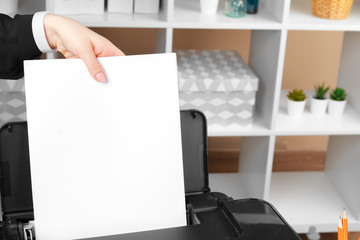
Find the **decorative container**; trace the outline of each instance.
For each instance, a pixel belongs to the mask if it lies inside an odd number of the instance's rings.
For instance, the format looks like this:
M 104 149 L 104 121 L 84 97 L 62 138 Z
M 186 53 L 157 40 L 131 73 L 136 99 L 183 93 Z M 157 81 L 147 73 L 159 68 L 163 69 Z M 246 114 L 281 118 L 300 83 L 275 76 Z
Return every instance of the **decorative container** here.
M 348 18 L 348 17 L 350 13 L 353 2 L 353 0 L 312 0 L 312 11 L 313 15 L 322 18 L 340 20 Z
M 245 0 L 226 0 L 225 3 L 225 15 L 229 17 L 237 18 L 244 17 L 247 15 L 247 1 Z
M 306 100 L 302 101 L 295 101 L 287 99 L 287 105 L 288 115 L 292 117 L 299 117 L 303 114 L 306 102 Z
M 203 112 L 207 118 L 208 126 L 217 125 L 224 126 L 235 125 L 239 127 L 248 127 L 252 126 L 256 93 L 259 82 L 258 78 L 242 59 L 239 54 L 235 51 L 205 50 L 177 50 L 180 99 L 180 109 L 197 109 Z
M 256 14 L 258 11 L 258 1 L 260 0 L 247 0 L 247 13 L 250 14 Z
M 318 116 L 323 116 L 325 115 L 328 103 L 328 99 L 318 99 L 314 97 L 311 100 L 310 105 L 310 109 L 312 114 Z
M 201 13 L 206 14 L 216 14 L 218 8 L 219 0 L 200 0 L 200 9 Z
M 329 102 L 328 111 L 329 115 L 334 116 L 341 116 L 343 114 L 346 104 L 346 100 L 342 101 L 338 101 L 330 99 L 329 98 Z

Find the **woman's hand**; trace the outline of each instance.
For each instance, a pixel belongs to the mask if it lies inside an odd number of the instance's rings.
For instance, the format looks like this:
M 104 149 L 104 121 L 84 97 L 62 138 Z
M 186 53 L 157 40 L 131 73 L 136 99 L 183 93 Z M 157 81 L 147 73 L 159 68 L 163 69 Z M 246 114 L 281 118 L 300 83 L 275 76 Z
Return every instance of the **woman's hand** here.
M 79 23 L 71 19 L 59 15 L 47 14 L 44 19 L 44 27 L 47 40 L 52 49 L 56 49 L 60 52 L 67 58 L 81 58 L 87 66 L 89 72 L 94 79 L 100 82 L 106 82 L 106 77 L 104 71 L 96 57 L 117 56 L 124 56 L 124 53 L 108 40 Z

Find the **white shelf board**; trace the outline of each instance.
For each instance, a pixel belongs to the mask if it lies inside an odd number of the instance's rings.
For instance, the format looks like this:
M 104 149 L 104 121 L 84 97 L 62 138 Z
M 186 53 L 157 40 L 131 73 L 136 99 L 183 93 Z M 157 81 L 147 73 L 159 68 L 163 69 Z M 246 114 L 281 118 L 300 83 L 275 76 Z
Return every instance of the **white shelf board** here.
M 354 1 L 351 11 L 350 15 L 347 19 L 343 20 L 332 20 L 320 18 L 312 15 L 312 10 L 311 1 L 307 0 L 292 0 L 291 5 L 289 17 L 287 25 L 287 29 L 292 30 L 325 30 L 348 31 L 360 31 L 360 5 L 358 1 Z
M 272 174 L 269 201 L 298 233 L 304 233 L 308 232 L 310 226 L 315 226 L 318 232 L 336 232 L 337 228 L 338 220 L 343 208 L 347 208 L 347 212 L 349 224 L 349 231 L 360 231 L 360 223 L 359 219 L 355 219 L 353 215 L 337 192 L 324 172 L 275 172 Z
M 164 28 L 168 27 L 168 22 L 164 21 L 161 13 L 157 14 L 142 14 L 138 13 L 134 14 L 130 13 L 110 13 L 106 12 L 102 14 L 83 14 L 65 15 L 65 16 L 73 19 L 79 22 L 88 27 L 109 27 L 132 28 Z
M 235 124 L 230 125 L 226 127 L 222 126 L 218 124 L 208 125 L 208 136 L 213 137 L 220 137 L 241 136 L 269 136 L 271 132 L 270 131 L 270 130 L 266 125 L 263 119 L 259 116 L 255 115 L 252 126 L 248 127 L 243 127 L 239 125 Z
M 343 115 L 338 117 L 334 116 L 330 116 L 327 112 L 324 116 L 319 117 L 310 113 L 310 103 L 312 95 L 312 91 L 305 91 L 307 95 L 307 100 L 305 110 L 301 117 L 290 117 L 287 113 L 287 99 L 286 95 L 288 90 L 281 91 L 280 105 L 276 120 L 276 127 L 274 131 L 274 135 L 355 135 L 360 134 L 360 114 L 348 103 L 347 103 L 345 111 Z
M 217 13 L 213 15 L 201 14 L 200 11 L 200 1 L 186 0 L 175 0 L 174 17 L 172 24 L 172 27 L 176 28 L 219 29 L 281 29 L 282 25 L 265 7 L 260 2 L 258 14 L 249 14 L 245 17 L 241 18 L 231 18 L 224 15 L 224 2 L 220 1 Z
M 209 174 L 209 186 L 212 192 L 220 192 L 225 194 L 236 199 L 248 198 L 249 196 L 243 184 L 239 174 L 237 173 L 213 173 Z

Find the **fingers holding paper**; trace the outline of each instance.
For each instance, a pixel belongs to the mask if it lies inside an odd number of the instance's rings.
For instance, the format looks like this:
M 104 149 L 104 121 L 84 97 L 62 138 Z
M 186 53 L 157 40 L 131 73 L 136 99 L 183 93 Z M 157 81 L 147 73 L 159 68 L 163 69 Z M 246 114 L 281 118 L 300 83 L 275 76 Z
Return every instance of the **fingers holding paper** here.
M 67 58 L 81 58 L 87 66 L 89 72 L 94 79 L 100 82 L 106 82 L 106 77 L 104 71 L 96 57 L 118 56 L 122 56 L 125 54 L 108 40 L 77 22 L 71 19 L 61 16 L 49 14 L 45 16 L 44 25 L 47 40 L 51 48 L 56 49 L 60 52 Z

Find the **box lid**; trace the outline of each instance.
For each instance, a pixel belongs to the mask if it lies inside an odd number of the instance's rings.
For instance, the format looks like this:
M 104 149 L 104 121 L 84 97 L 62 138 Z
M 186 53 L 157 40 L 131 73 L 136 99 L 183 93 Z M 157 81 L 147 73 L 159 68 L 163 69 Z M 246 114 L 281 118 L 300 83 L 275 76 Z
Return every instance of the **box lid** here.
M 185 186 L 185 194 L 209 192 L 208 168 L 207 155 L 208 157 L 207 146 L 207 130 L 206 119 L 205 115 L 201 112 L 197 110 L 182 110 L 180 116 L 181 114 L 181 129 L 182 137 L 183 159 L 184 174 Z
M 221 92 L 244 91 L 257 91 L 259 82 L 258 78 L 247 64 L 242 59 L 240 55 L 236 51 L 224 50 L 176 50 L 178 66 L 179 90 L 181 91 L 198 92 Z
M 2 213 L 5 215 L 10 214 L 31 212 L 33 209 L 32 195 L 30 171 L 30 166 L 28 142 L 27 122 L 14 122 L 5 124 L 1 127 L 0 132 L 0 177 L 1 195 Z

